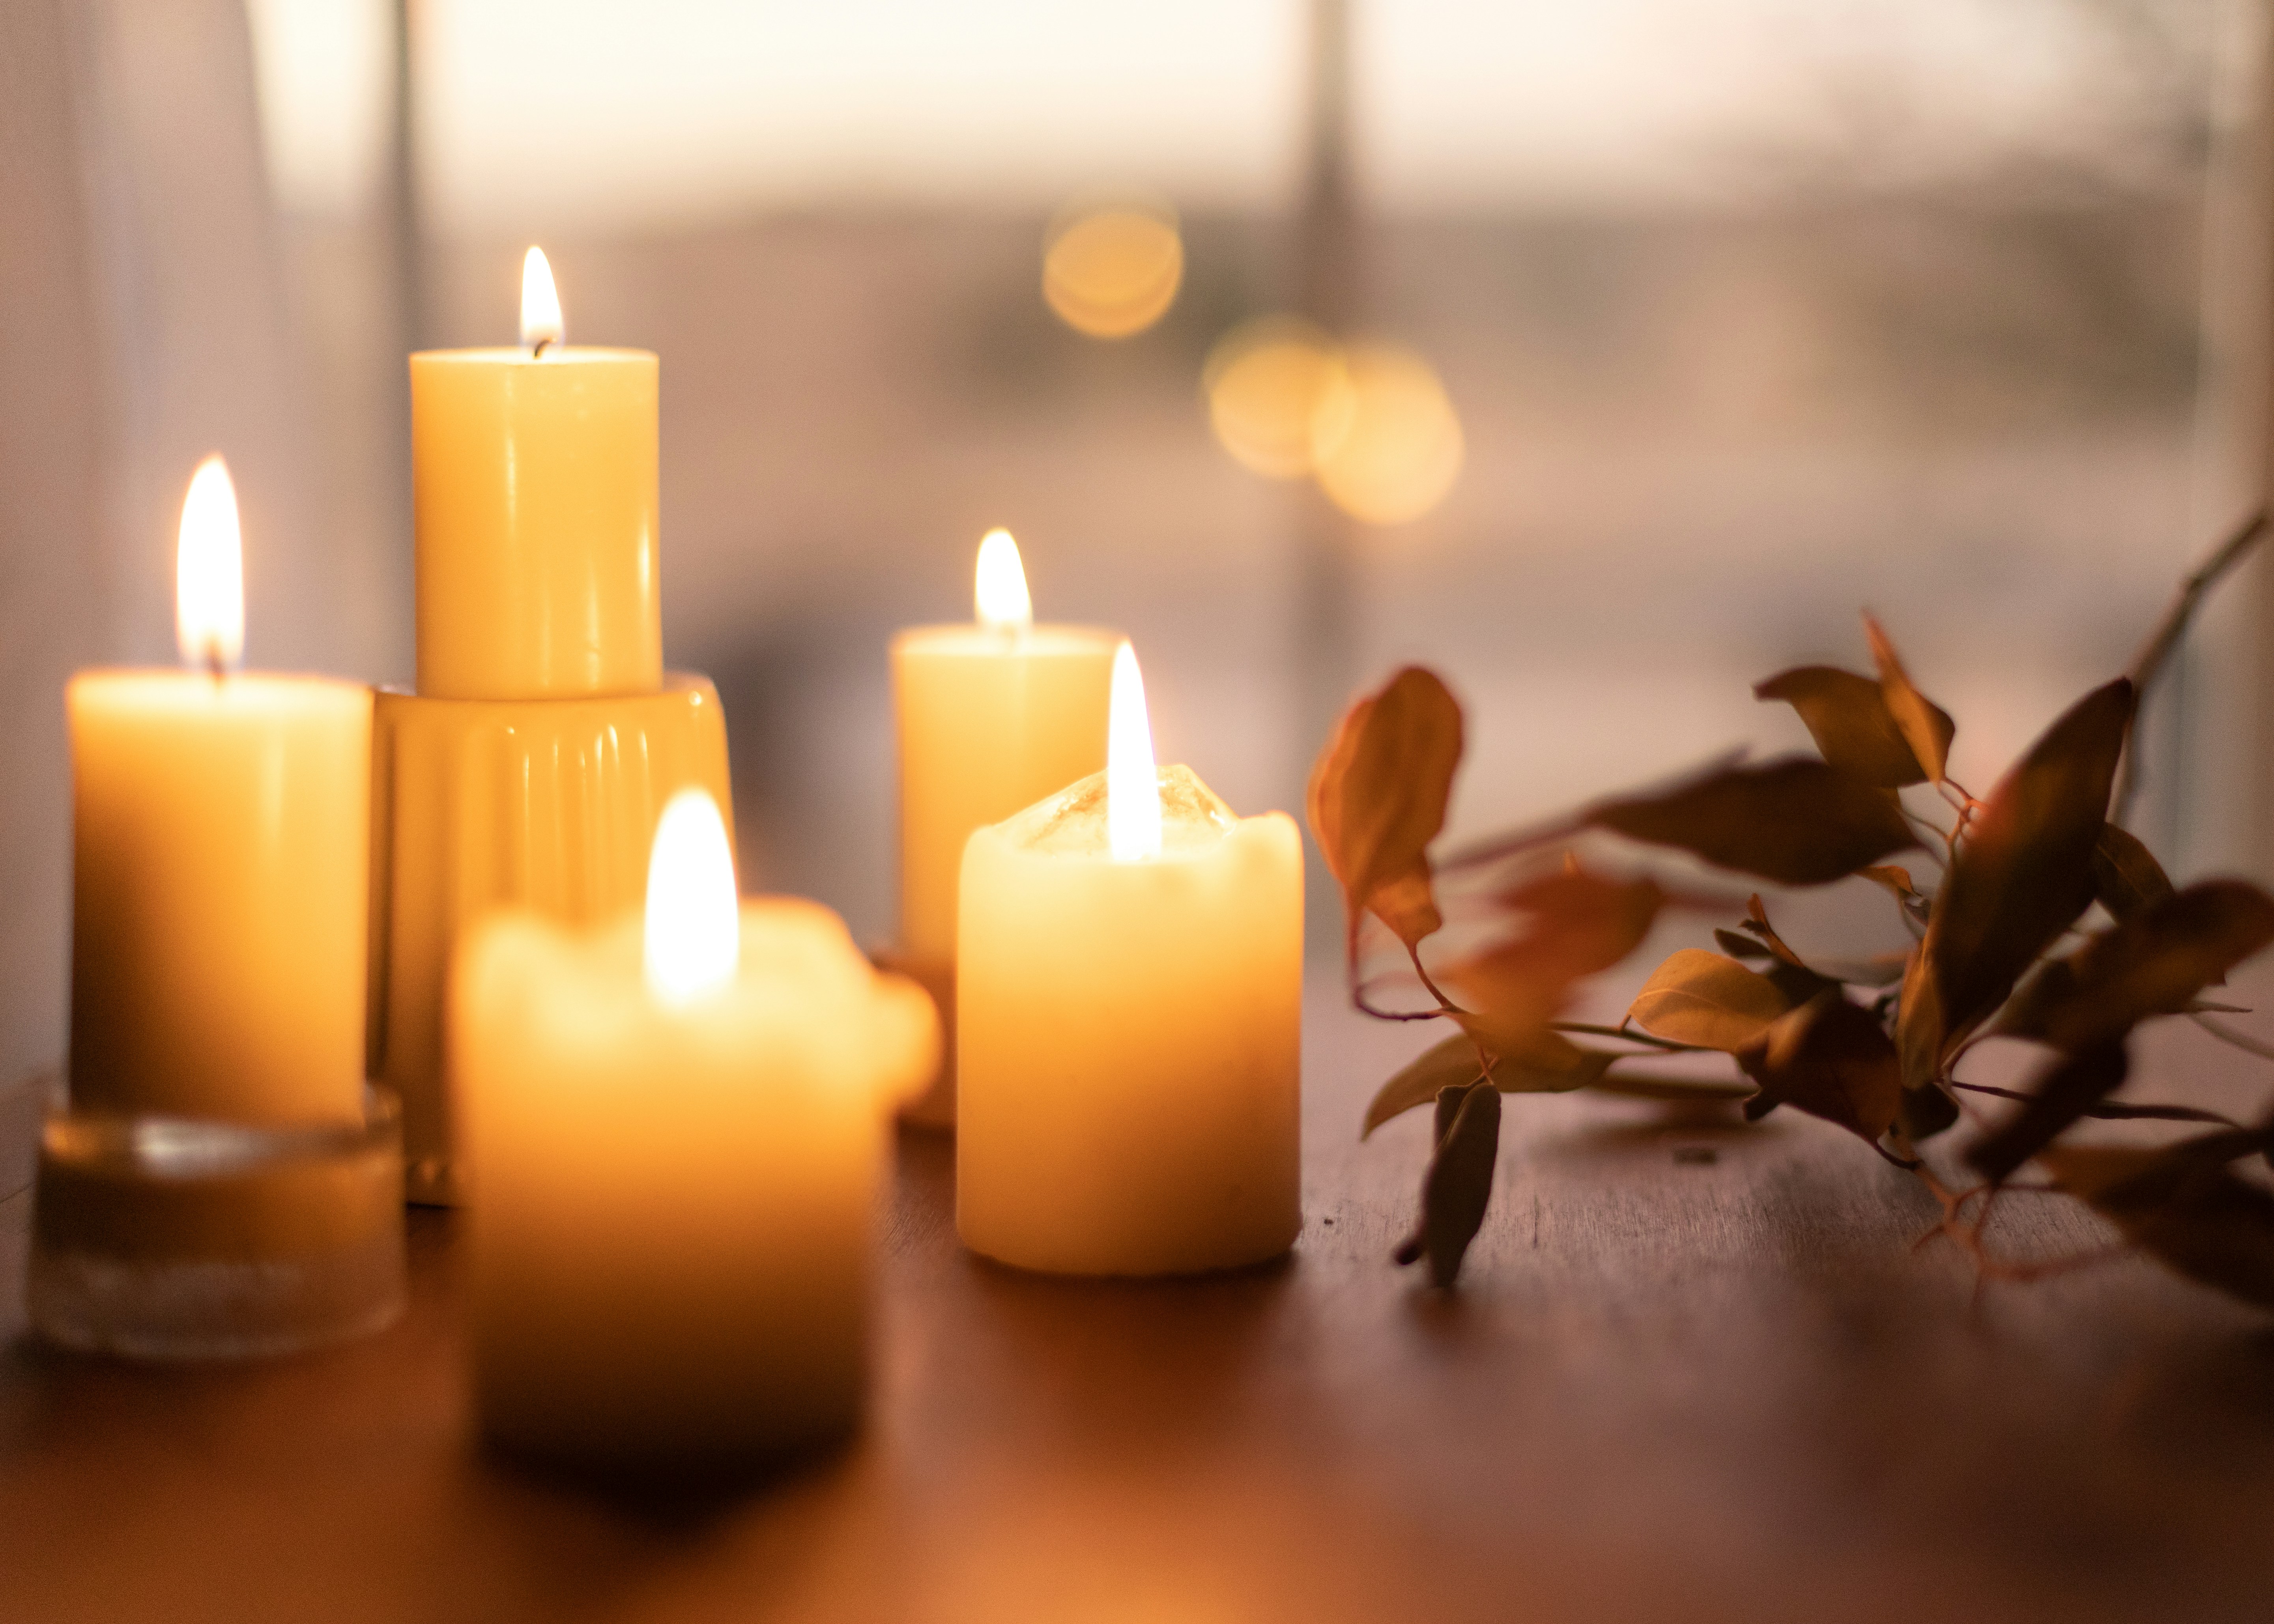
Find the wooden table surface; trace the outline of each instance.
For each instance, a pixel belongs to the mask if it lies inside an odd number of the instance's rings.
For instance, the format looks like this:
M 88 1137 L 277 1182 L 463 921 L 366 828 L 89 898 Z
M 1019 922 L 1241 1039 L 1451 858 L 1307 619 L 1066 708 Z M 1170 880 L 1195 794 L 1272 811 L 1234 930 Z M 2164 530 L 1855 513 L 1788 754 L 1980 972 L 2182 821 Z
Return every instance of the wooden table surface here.
M 1321 989 L 1308 1019 L 1306 1229 L 1284 1266 L 1193 1283 L 1069 1284 L 976 1262 L 953 1239 L 952 1154 L 943 1141 L 906 1139 L 886 1229 L 874 1407 L 864 1433 L 836 1455 L 735 1490 L 664 1497 L 537 1476 L 484 1453 L 469 1425 L 449 1218 L 413 1216 L 414 1304 L 391 1333 L 349 1349 L 254 1367 L 166 1370 L 70 1357 L 12 1337 L 0 1358 L 0 1620 L 864 1620 L 1210 1624 L 1354 1620 L 2205 1620 L 2274 1616 L 2274 1320 L 2132 1260 L 1975 1296 L 1949 1246 L 1910 1247 L 1935 1211 L 1917 1185 L 1840 1132 L 1781 1111 L 1758 1128 L 1676 1123 L 1640 1104 L 1570 1098 L 1510 1101 L 1496 1208 L 1456 1296 L 1433 1294 L 1385 1258 L 1410 1216 L 1425 1129 L 1418 1113 L 1359 1145 L 1354 1124 L 1371 1086 L 1427 1035 L 1359 1022 Z M 2089 1250 L 2102 1232 L 2063 1200 L 2010 1200 L 2007 1244 L 2038 1253 Z M 2159 1046 L 2154 1070 L 2255 1094 L 2269 1083 L 2187 1038 Z M 2 1204 L 7 1312 L 18 1315 L 26 1198 Z

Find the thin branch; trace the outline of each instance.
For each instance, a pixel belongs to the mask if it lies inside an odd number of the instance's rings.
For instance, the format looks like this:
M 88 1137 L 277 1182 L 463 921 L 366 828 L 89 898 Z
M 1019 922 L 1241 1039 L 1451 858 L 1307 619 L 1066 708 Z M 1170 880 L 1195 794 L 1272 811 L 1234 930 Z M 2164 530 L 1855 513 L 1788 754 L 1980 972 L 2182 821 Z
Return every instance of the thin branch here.
M 2195 1025 L 2219 1040 L 2244 1051 L 2262 1058 L 2274 1060 L 2273 1048 L 2212 1019 L 2209 1015 L 2198 1012 L 2190 1017 Z
M 2083 1110 L 2084 1116 L 2100 1120 L 2157 1120 L 2215 1124 L 2240 1129 L 2241 1124 L 2218 1112 L 2184 1106 L 2103 1101 Z M 1952 1087 L 2017 1101 L 2027 1101 L 2037 1097 L 2023 1092 L 1994 1086 L 1951 1081 Z
M 1616 1027 L 1588 1023 L 1555 1021 L 1549 1023 L 1552 1030 L 1624 1040 L 1668 1052 L 1706 1053 L 1719 1052 L 1707 1046 L 1691 1045 L 1661 1038 L 1627 1027 Z
M 2261 539 L 2269 527 L 2269 511 L 2263 508 L 2251 515 L 2187 577 L 2163 618 L 2135 658 L 2129 673 L 2135 685 L 2135 718 L 2138 717 L 2148 695 L 2183 638 L 2202 598 Z M 2138 787 L 2137 722 L 2127 742 L 2111 814 L 2112 820 L 2121 823 L 2128 815 Z

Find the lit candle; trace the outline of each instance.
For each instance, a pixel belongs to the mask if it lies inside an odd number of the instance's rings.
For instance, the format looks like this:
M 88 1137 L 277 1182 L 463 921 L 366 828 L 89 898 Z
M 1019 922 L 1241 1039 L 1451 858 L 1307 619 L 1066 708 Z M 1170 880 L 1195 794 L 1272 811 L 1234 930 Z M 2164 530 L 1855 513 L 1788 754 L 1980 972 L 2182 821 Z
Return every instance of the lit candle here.
M 177 571 L 177 642 L 189 671 L 87 671 L 75 675 L 66 691 L 74 773 L 74 906 L 70 1089 L 76 1109 L 275 1124 L 359 1120 L 364 1059 L 371 694 L 363 686 L 320 678 L 233 673 L 245 637 L 240 545 L 235 494 L 220 457 L 200 466 L 182 512 Z
M 969 833 L 1101 769 L 1104 763 L 1108 697 L 1117 633 L 1069 626 L 1036 626 L 1017 546 L 1007 530 L 996 530 L 982 540 L 975 574 L 976 622 L 903 630 L 892 643 L 892 660 L 899 741 L 900 839 L 900 964 L 933 990 L 945 1015 L 953 1009 L 958 875 Z M 935 1123 L 953 1121 L 952 1081 L 946 1079 L 911 1113 Z
M 496 915 L 469 935 L 453 974 L 451 1044 L 471 1177 L 470 1290 L 478 1405 L 491 1434 L 530 1452 L 605 1462 L 744 1456 L 797 1447 L 841 1431 L 856 1416 L 864 1380 L 872 1222 L 892 1106 L 930 1072 L 937 1038 L 930 1002 L 911 983 L 872 972 L 834 914 L 813 903 L 777 898 L 736 905 L 728 842 L 714 802 L 690 790 L 667 806 L 655 836 L 644 916 L 583 935 L 525 912 Z
M 1185 766 L 1156 771 L 1136 661 L 1125 643 L 1113 665 L 1111 748 L 1106 770 L 970 837 L 962 867 L 958 968 L 957 1223 L 967 1246 L 1005 1263 L 1056 1273 L 1135 1275 L 1195 1272 L 1254 1263 L 1284 1252 L 1299 1229 L 1299 1137 L 1302 879 L 1299 835 L 1284 813 L 1239 820 Z
M 524 259 L 521 347 L 425 352 L 410 357 L 416 533 L 417 688 L 424 697 L 494 700 L 655 692 L 662 678 L 658 567 L 658 358 L 651 351 L 566 347 L 560 303 L 545 255 L 532 247 Z

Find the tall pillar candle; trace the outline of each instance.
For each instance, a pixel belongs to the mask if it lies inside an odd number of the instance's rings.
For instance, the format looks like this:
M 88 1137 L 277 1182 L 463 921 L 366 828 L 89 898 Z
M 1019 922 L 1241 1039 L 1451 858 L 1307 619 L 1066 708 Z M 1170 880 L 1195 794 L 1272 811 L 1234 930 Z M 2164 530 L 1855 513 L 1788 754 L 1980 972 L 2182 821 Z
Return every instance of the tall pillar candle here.
M 523 347 L 424 352 L 410 357 L 416 548 L 417 687 L 424 697 L 496 700 L 653 693 L 662 678 L 658 564 L 658 357 L 645 350 L 564 347 L 558 301 L 542 254 L 532 248 L 524 271 Z
M 1115 686 L 1113 755 L 1109 769 L 970 837 L 962 867 L 958 966 L 957 1227 L 967 1246 L 1007 1264 L 1059 1274 L 1143 1275 L 1197 1272 L 1259 1262 L 1285 1252 L 1299 1229 L 1299 1051 L 1303 888 L 1299 835 L 1284 813 L 1239 820 L 1185 767 L 1155 772 L 1133 660 L 1124 650 Z
M 1112 658 L 1118 635 L 1089 628 L 1033 624 L 1031 605 L 1016 545 L 1007 532 L 997 530 L 983 541 L 975 576 L 976 622 L 906 629 L 892 643 L 892 665 L 898 734 L 900 854 L 900 964 L 933 989 L 945 1011 L 953 1009 L 958 885 L 965 842 L 973 830 L 1003 818 L 1103 766 Z M 953 1121 L 953 1086 L 946 1080 L 914 1111 L 929 1121 Z
M 667 808 L 657 832 L 645 914 L 599 933 L 570 932 L 531 913 L 502 914 L 469 936 L 454 974 L 452 1041 L 472 1184 L 468 1288 L 478 1405 L 486 1431 L 518 1449 L 584 1462 L 625 1464 L 740 1458 L 794 1448 L 840 1433 L 856 1417 L 865 1383 L 872 1233 L 892 1105 L 930 1071 L 937 1034 L 930 1002 L 912 984 L 871 971 L 834 915 L 815 904 L 776 898 L 737 906 L 724 831 L 708 798 L 690 791 Z
M 74 904 L 70 1086 L 75 1109 L 275 1124 L 359 1121 L 362 1112 L 371 695 L 363 686 L 320 678 L 230 673 L 244 638 L 236 503 L 218 458 L 200 468 L 183 517 L 180 635 L 188 671 L 84 671 L 67 688 L 74 786 Z

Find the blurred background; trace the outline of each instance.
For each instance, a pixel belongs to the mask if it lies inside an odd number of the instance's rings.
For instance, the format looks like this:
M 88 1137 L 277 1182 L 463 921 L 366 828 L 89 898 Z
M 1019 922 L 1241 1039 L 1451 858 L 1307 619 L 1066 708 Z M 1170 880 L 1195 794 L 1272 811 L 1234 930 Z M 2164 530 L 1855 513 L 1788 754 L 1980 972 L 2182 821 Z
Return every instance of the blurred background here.
M 668 662 L 715 676 L 730 724 L 745 885 L 819 896 L 870 941 L 889 934 L 895 897 L 886 638 L 901 624 L 968 617 L 973 552 L 990 525 L 1017 534 L 1041 617 L 1122 626 L 1144 658 L 1158 741 L 1242 811 L 1292 808 L 1327 725 L 1353 688 L 1415 659 L 1447 675 L 1472 718 L 1454 832 L 1480 834 L 1748 743 L 1804 740 L 1749 683 L 1803 660 L 1868 665 L 1856 612 L 1874 609 L 1960 728 L 1953 770 L 1978 791 L 2069 698 L 2123 666 L 2178 580 L 2260 488 L 2267 289 L 2262 6 L 2244 0 L 1166 0 L 1121 7 L 1020 0 L 11 0 L 0 23 L 0 456 L 7 721 L 5 1064 L 49 1060 L 60 1047 L 67 846 L 59 683 L 91 660 L 170 661 L 173 516 L 198 456 L 227 453 L 246 510 L 251 662 L 406 681 L 410 673 L 406 350 L 513 340 L 522 251 L 540 242 L 557 269 L 571 341 L 651 347 L 663 355 L 663 567 Z M 2175 868 L 2265 871 L 2254 579 L 2220 598 L 2156 716 L 2142 829 Z

